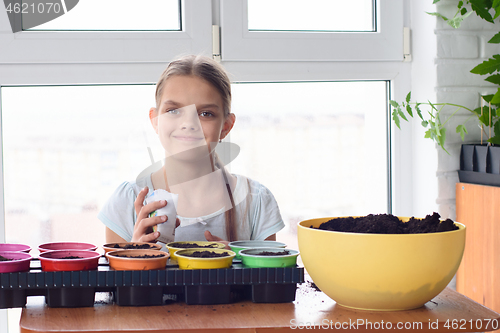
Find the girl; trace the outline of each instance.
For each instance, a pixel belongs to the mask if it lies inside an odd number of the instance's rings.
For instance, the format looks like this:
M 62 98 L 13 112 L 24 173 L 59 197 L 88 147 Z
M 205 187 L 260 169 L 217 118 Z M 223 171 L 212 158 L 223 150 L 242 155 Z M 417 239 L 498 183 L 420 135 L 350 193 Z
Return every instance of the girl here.
M 119 186 L 97 216 L 106 225 L 106 242 L 136 241 L 155 242 L 161 234 L 151 227 L 167 221 L 165 216 L 148 217 L 150 213 L 168 204 L 164 200 L 145 204 L 145 197 L 154 190 L 163 189 L 178 195 L 175 241 L 189 240 L 229 241 L 240 240 L 275 240 L 277 231 L 281 230 L 284 226 L 277 204 L 271 192 L 261 184 L 251 179 L 238 175 L 229 174 L 219 160 L 214 150 L 216 145 L 229 134 L 235 122 L 235 115 L 230 112 L 231 100 L 231 88 L 229 79 L 222 66 L 210 58 L 199 56 L 186 56 L 170 63 L 159 79 L 156 88 L 156 108 L 151 108 L 149 112 L 151 123 L 165 150 L 165 162 L 162 168 L 134 182 L 124 182 Z

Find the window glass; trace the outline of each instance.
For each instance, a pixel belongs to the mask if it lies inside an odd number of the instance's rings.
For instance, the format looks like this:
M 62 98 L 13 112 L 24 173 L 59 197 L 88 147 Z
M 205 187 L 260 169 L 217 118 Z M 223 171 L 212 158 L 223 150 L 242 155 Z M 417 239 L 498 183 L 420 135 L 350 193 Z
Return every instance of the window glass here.
M 375 31 L 374 12 L 375 7 L 372 0 L 353 0 L 349 1 L 335 0 L 310 0 L 306 1 L 296 0 L 248 0 L 248 30 L 255 30 L 280 31 Z
M 181 30 L 180 0 L 143 0 L 139 1 L 133 0 L 80 0 L 76 6 L 69 10 L 64 14 L 48 22 L 28 30 L 86 30 L 109 31 L 124 31 L 131 30 L 135 31 L 158 30 Z M 43 8 L 39 5 L 32 7 L 30 5 L 25 8 L 30 14 L 32 10 L 47 12 L 50 8 L 44 4 Z M 58 6 L 51 6 L 50 11 L 59 10 Z M 66 11 L 67 6 L 61 6 L 61 11 Z M 69 5 L 69 2 L 62 0 L 61 4 Z
M 327 82 L 249 83 L 233 85 L 233 111 L 237 119 L 231 135 L 231 141 L 240 145 L 241 151 L 238 157 L 230 164 L 231 172 L 248 176 L 257 180 L 269 188 L 276 198 L 288 229 L 277 235 L 289 245 L 296 243 L 296 224 L 303 219 L 330 216 L 361 215 L 373 213 L 386 213 L 388 209 L 388 194 L 387 109 L 387 81 L 368 81 L 364 82 Z
M 123 181 L 132 180 L 151 163 L 147 147 L 156 142 L 148 137 L 155 135 L 148 118 L 149 107 L 154 106 L 155 85 L 124 85 L 118 86 L 2 87 L 2 120 L 6 241 L 10 242 L 29 243 L 34 250 L 43 242 L 56 241 L 87 241 L 99 246 L 104 244 L 104 225 L 95 217 L 105 201 Z

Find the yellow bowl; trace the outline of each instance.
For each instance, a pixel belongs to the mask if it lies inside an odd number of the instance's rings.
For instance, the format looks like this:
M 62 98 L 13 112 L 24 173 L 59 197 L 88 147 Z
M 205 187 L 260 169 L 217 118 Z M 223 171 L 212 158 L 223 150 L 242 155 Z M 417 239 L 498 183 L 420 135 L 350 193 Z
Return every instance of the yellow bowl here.
M 214 269 L 227 268 L 231 267 L 233 259 L 236 255 L 236 253 L 230 250 L 222 249 L 201 249 L 186 249 L 180 250 L 176 252 L 177 260 L 180 269 Z M 192 253 L 196 251 L 208 251 L 218 253 L 228 253 L 230 256 L 209 258 L 191 257 L 187 256 Z
M 225 244 L 217 242 L 205 241 L 177 241 L 175 242 L 167 243 L 166 246 L 170 254 L 170 259 L 173 260 L 177 260 L 177 255 L 176 257 L 175 253 L 180 250 L 192 249 L 194 248 L 177 247 L 171 245 L 180 244 L 195 244 L 199 245 L 199 250 L 200 248 L 207 249 L 205 248 L 211 245 L 212 245 L 212 249 L 220 248 L 221 249 L 225 248 Z
M 297 226 L 298 244 L 304 266 L 314 282 L 324 293 L 341 305 L 351 308 L 382 311 L 405 310 L 418 308 L 439 294 L 451 280 L 459 267 L 465 246 L 465 225 L 454 222 L 460 228 L 454 231 L 420 234 L 381 234 L 353 233 L 330 231 L 316 229 L 322 223 L 333 218 L 320 218 L 302 221 Z M 408 221 L 408 217 L 398 217 L 403 221 Z

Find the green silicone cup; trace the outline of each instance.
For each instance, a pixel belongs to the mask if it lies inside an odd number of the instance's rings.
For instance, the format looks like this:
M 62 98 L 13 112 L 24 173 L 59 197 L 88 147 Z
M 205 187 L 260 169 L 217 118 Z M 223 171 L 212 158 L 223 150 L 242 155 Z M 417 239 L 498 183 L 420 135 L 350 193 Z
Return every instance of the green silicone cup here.
M 244 266 L 254 268 L 265 268 L 288 267 L 292 267 L 296 266 L 297 258 L 299 254 L 299 251 L 290 249 L 276 248 L 252 248 L 250 249 L 245 249 L 240 251 L 241 260 Z M 262 251 L 268 252 L 281 253 L 285 251 L 290 253 L 286 255 L 279 255 L 275 256 L 269 255 L 259 255 Z
M 239 254 L 240 251 L 244 249 L 257 248 L 285 248 L 287 245 L 284 243 L 279 242 L 275 241 L 263 241 L 253 240 L 250 240 L 246 241 L 235 241 L 231 242 L 228 244 L 232 251 L 236 253 L 236 255 L 235 259 L 240 260 L 241 260 L 241 256 Z

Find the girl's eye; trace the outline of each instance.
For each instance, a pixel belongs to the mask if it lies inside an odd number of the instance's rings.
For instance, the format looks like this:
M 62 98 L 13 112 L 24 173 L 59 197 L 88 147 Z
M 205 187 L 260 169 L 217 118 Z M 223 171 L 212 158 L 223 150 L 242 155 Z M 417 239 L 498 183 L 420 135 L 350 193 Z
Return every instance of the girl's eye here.
M 206 111 L 202 111 L 200 114 L 200 116 L 205 117 L 211 117 L 215 115 L 211 112 Z
M 180 110 L 178 109 L 169 109 L 165 110 L 166 115 L 167 114 L 176 115 L 176 114 L 180 114 Z

